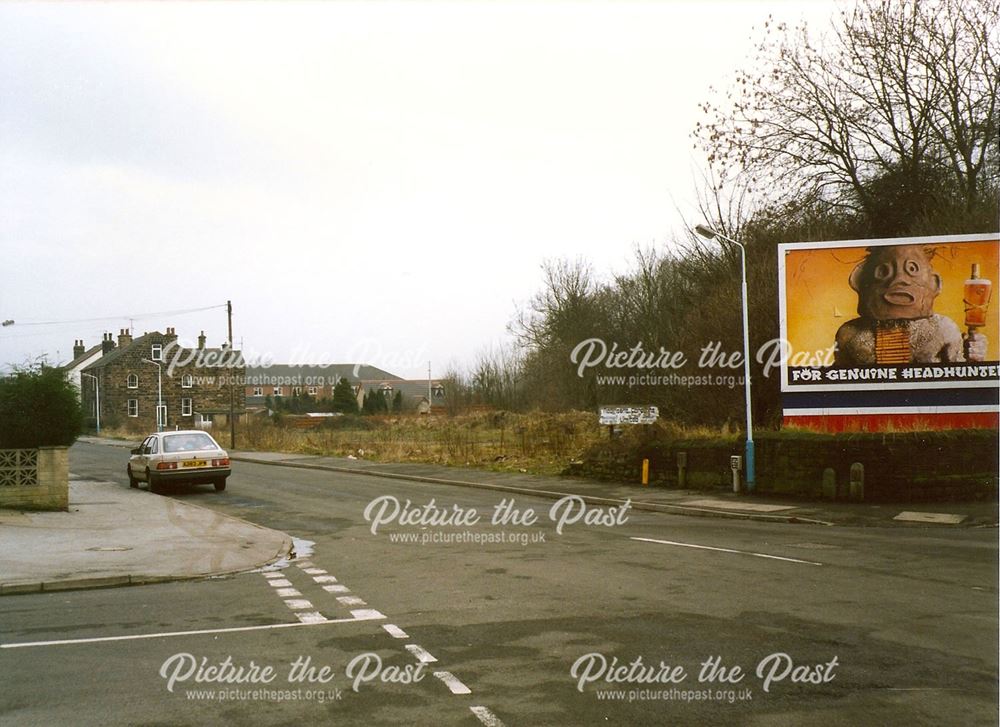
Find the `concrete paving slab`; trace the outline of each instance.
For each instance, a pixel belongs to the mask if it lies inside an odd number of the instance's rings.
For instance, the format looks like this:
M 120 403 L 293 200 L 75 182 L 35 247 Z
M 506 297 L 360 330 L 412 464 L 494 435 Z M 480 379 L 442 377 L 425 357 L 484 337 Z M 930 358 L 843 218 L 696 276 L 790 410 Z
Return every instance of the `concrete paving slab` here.
M 784 505 L 775 505 L 745 501 L 730 501 L 714 499 L 701 499 L 697 500 L 685 500 L 681 504 L 693 507 L 700 507 L 717 508 L 731 510 L 759 512 L 775 512 L 796 509 L 792 506 Z
M 203 577 L 254 569 L 287 555 L 293 544 L 289 535 L 234 518 L 210 509 L 109 482 L 71 479 L 68 512 L 19 512 L 0 509 L 0 594 L 66 589 L 107 587 Z
M 949 524 L 953 525 L 962 523 L 966 516 L 956 514 L 927 512 L 905 511 L 895 516 L 893 520 L 904 522 L 927 523 Z

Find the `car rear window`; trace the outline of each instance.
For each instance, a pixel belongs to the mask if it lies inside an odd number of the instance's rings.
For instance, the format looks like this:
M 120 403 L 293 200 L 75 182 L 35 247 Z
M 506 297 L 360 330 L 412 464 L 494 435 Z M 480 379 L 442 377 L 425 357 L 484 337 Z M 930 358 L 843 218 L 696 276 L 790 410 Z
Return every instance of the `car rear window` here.
M 163 438 L 164 446 L 164 452 L 168 453 L 190 451 L 197 451 L 211 449 L 217 449 L 218 445 L 215 442 L 209 435 L 202 433 L 194 433 L 192 434 L 182 434 L 168 435 Z

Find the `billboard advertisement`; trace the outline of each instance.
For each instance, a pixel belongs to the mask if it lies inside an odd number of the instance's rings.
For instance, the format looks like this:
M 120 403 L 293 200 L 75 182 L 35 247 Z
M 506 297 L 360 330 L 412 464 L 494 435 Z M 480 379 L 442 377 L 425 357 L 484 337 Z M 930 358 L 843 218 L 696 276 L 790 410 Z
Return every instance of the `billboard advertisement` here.
M 831 409 L 867 412 L 886 408 L 932 414 L 943 406 L 955 411 L 995 411 L 1000 359 L 1000 311 L 993 298 L 1000 271 L 1000 235 L 990 234 L 782 244 L 779 248 L 779 295 L 781 336 L 788 350 L 780 372 L 785 408 L 817 413 Z M 980 390 L 964 396 L 958 392 Z M 933 394 L 951 389 L 952 394 Z

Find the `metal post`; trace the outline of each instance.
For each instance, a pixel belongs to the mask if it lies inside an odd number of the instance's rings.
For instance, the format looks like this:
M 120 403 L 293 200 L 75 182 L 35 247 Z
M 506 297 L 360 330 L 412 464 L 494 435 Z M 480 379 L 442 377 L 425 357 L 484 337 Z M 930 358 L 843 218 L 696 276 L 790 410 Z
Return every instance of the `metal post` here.
M 163 405 L 162 394 L 162 369 L 160 363 L 152 360 L 143 358 L 142 361 L 156 366 L 158 370 L 158 401 L 156 411 L 157 431 L 161 433 L 165 422 L 161 421 L 161 413 Z
M 747 492 L 753 492 L 755 485 L 755 451 L 753 435 L 751 393 L 748 309 L 747 272 L 746 250 L 743 244 L 704 225 L 697 225 L 693 230 L 698 234 L 708 239 L 718 237 L 738 246 L 741 254 L 741 294 L 744 355 L 745 397 L 746 424 L 745 477 Z
M 230 434 L 230 449 L 235 449 L 235 414 L 234 391 L 233 343 L 232 324 L 232 306 L 231 301 L 227 300 L 228 337 L 230 361 L 229 372 L 230 407 L 229 412 Z

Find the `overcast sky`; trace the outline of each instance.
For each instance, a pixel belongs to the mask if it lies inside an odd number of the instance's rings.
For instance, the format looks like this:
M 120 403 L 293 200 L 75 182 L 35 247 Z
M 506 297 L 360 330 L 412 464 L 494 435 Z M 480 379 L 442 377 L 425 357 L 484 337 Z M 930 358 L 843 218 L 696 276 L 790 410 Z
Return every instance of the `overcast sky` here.
M 449 363 L 468 364 L 479 350 L 507 339 L 506 324 L 539 287 L 544 259 L 583 256 L 603 275 L 627 270 L 635 244 L 667 246 L 696 215 L 695 182 L 704 161 L 689 137 L 711 85 L 723 89 L 747 58 L 766 15 L 824 26 L 836 8 L 830 1 L 703 1 L 634 3 L 107 3 L 0 3 L 0 319 L 16 322 L 0 330 L 0 365 L 45 353 L 51 362 L 69 360 L 76 337 L 90 346 L 133 321 L 136 334 L 174 326 L 183 341 L 203 330 L 214 345 L 226 338 L 225 309 L 161 316 L 151 314 L 233 303 L 235 342 L 280 362 L 302 357 L 329 362 L 364 361 L 404 376 L 425 376 L 428 359 L 439 376 Z

